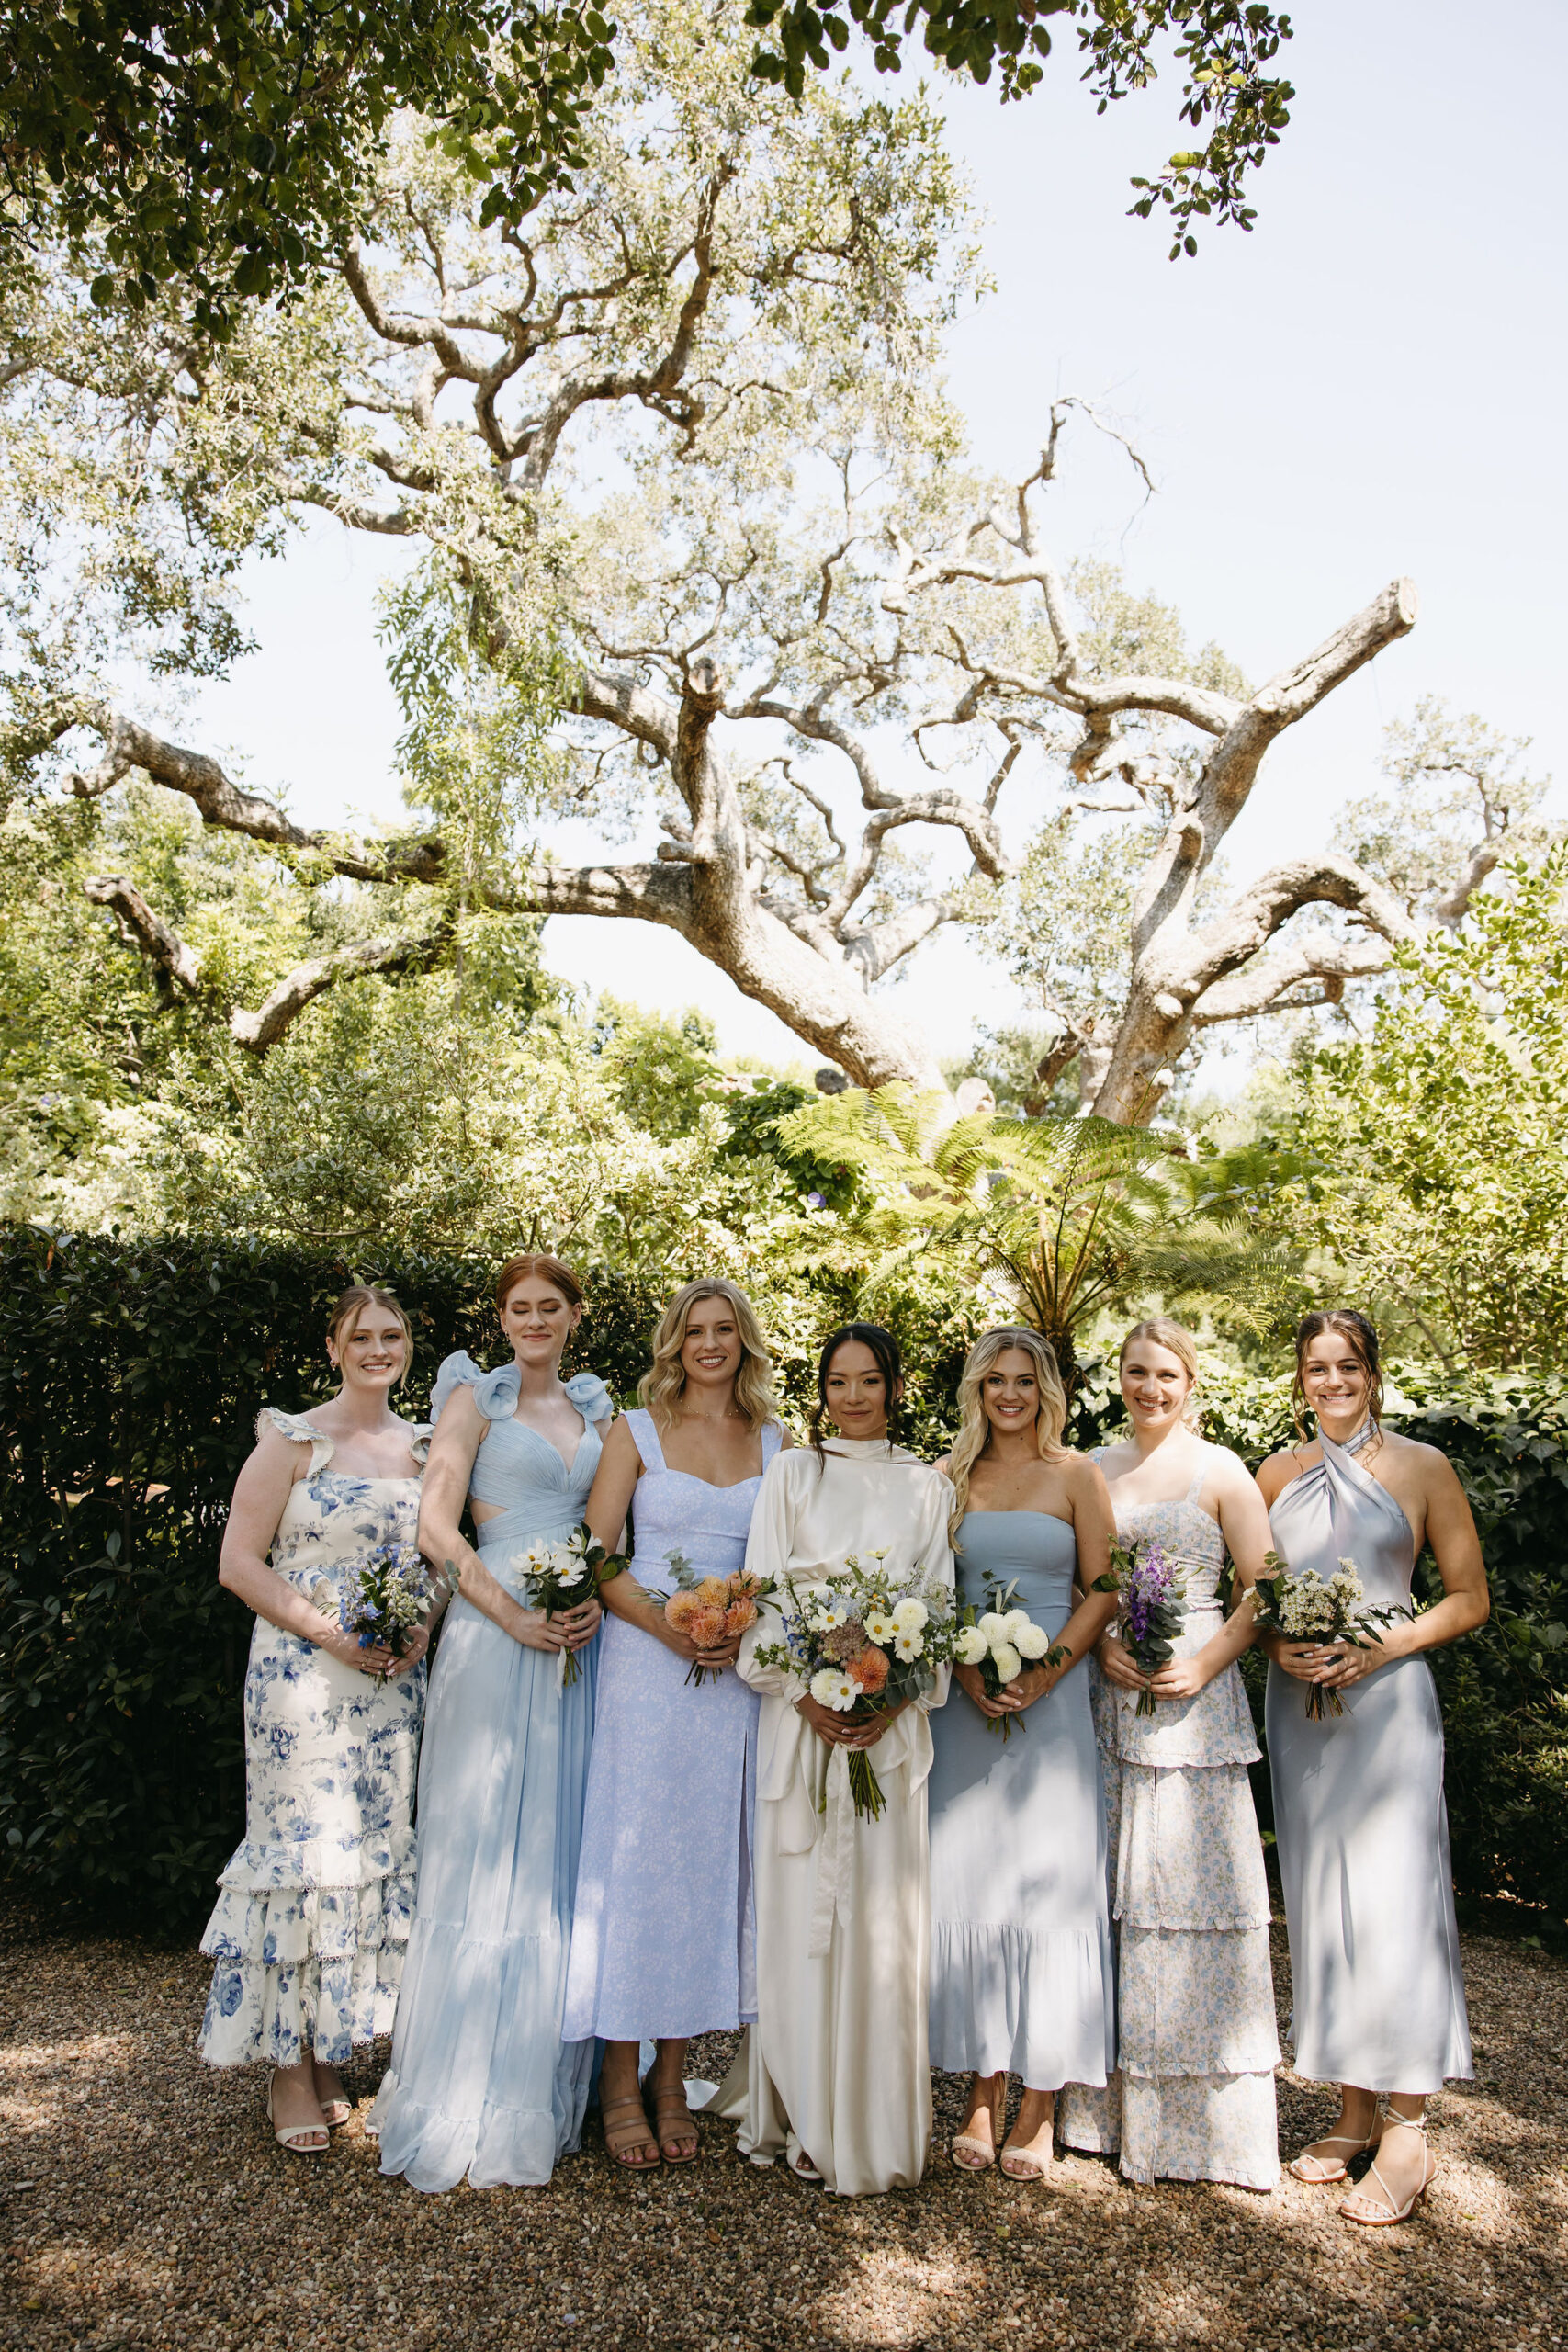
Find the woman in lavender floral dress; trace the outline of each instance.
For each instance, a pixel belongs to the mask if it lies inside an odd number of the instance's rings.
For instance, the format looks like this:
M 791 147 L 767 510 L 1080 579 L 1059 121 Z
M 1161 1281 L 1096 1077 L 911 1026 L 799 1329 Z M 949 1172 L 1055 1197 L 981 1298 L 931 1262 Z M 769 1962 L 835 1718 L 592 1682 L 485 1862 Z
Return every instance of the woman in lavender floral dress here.
M 1225 1619 L 1216 1591 L 1228 1548 L 1243 1587 L 1258 1575 L 1270 1539 L 1257 1489 L 1238 1457 L 1199 1438 L 1186 1419 L 1198 1369 L 1192 1340 L 1181 1327 L 1163 1318 L 1138 1325 L 1122 1344 L 1119 1378 L 1131 1425 L 1128 1439 L 1100 1453 L 1122 1544 L 1160 1543 L 1183 1577 L 1184 1622 L 1168 1664 L 1147 1679 L 1114 1633 L 1102 1637 L 1090 1683 L 1107 1792 L 1111 1905 L 1118 1940 L 1118 2079 L 1106 2090 L 1069 2085 L 1061 2103 L 1061 2138 L 1072 2148 L 1120 2152 L 1128 2178 L 1216 2179 L 1267 2191 L 1280 2180 L 1273 2069 L 1279 2058 L 1269 1943 L 1269 1899 L 1247 1766 L 1259 1755 L 1235 1660 L 1253 1639 L 1250 1600 Z M 1136 1713 L 1145 1689 L 1157 1702 L 1153 1716 Z
M 201 2055 L 220 2067 L 271 2061 L 268 2108 L 279 2143 L 293 2153 L 319 2154 L 351 2110 L 337 2073 L 353 2048 L 391 2030 L 412 1910 L 414 1856 L 412 1819 L 429 1629 L 415 1633 L 400 1660 L 383 1648 L 361 1649 L 335 1615 L 336 1592 L 377 1547 L 414 1542 L 427 1428 L 398 1419 L 388 1401 L 412 1354 L 408 1321 L 389 1292 L 355 1286 L 340 1298 L 328 1327 L 327 1351 L 344 1383 L 337 1396 L 300 1416 L 268 1408 L 258 1417 L 258 1444 L 241 1471 L 224 1539 L 219 1577 L 256 1613 L 244 1692 L 247 1774 L 247 1834 L 220 1878 L 220 1894 L 201 1945 L 216 1963 L 200 2040 Z

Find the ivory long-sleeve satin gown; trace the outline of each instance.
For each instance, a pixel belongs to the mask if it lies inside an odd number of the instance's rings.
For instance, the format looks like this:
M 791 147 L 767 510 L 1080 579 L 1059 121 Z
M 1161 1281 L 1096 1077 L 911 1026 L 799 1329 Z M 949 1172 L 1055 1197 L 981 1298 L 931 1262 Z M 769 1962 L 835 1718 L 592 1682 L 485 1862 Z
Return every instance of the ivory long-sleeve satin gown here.
M 1452 1890 L 1443 1776 L 1443 1728 L 1435 1682 L 1424 1656 L 1397 1658 L 1341 1692 L 1343 1713 L 1308 1719 L 1305 1686 L 1269 1664 L 1265 1715 L 1292 1961 L 1295 2066 L 1302 2075 L 1381 2092 L 1435 2093 L 1446 2078 L 1471 2079 L 1472 2057 Z M 1354 1559 L 1372 1606 L 1407 1606 L 1415 1565 L 1415 1536 L 1402 1508 L 1359 1459 L 1372 1439 L 1369 1423 L 1345 1449 L 1321 1437 L 1323 1459 L 1286 1487 L 1269 1511 L 1276 1551 L 1293 1568 L 1331 1577 L 1341 1558 Z
M 562 1688 L 555 1654 L 524 1646 L 459 1596 L 447 1611 L 432 1678 L 419 1784 L 422 1871 L 389 2068 L 373 2110 L 384 2174 L 402 2174 L 416 2189 L 444 2191 L 468 2176 L 472 2187 L 547 2184 L 558 2156 L 577 2148 L 592 2076 L 592 2043 L 561 2044 L 560 2030 L 594 1703 L 594 1644 L 579 1652 L 581 1679 Z M 477 1532 L 484 1565 L 525 1606 L 521 1557 L 534 1538 L 561 1539 L 578 1526 L 601 1454 L 600 1429 L 614 1408 L 602 1381 L 584 1373 L 564 1385 L 585 1426 L 570 1465 L 552 1443 L 515 1417 L 519 1374 L 513 1363 L 486 1374 L 461 1353 L 442 1364 L 432 1406 L 437 1414 L 458 1385 L 468 1385 L 490 1429 L 476 1455 L 470 1495 L 501 1510 Z
M 758 2018 L 712 2110 L 740 2121 L 739 2148 L 759 2162 L 808 2154 L 830 2191 L 859 2196 L 919 2183 L 932 2127 L 928 2036 L 930 1890 L 926 1790 L 932 1752 L 927 1712 L 946 1698 L 947 1668 L 926 1701 L 906 1708 L 870 1753 L 886 1804 L 879 1820 L 856 1817 L 843 1748 L 827 1746 L 795 1710 L 806 1683 L 756 1660 L 757 1646 L 779 1640 L 779 1617 L 770 1609 L 743 1639 L 739 1673 L 762 1694 L 756 1849 Z M 747 1567 L 762 1576 L 809 1579 L 885 1549 L 885 1571 L 904 1586 L 951 1593 L 953 1566 L 946 1529 L 954 1497 L 947 1479 L 889 1441 L 832 1441 L 821 1459 L 811 1447 L 777 1455 L 765 1475 L 748 1547 Z

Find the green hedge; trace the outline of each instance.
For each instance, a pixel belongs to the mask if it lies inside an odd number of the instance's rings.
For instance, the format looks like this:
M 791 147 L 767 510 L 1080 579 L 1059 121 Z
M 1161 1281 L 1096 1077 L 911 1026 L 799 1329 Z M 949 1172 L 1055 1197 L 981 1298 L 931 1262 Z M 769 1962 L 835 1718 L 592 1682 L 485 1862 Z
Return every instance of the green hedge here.
M 321 1338 L 327 1305 L 350 1279 L 391 1281 L 411 1313 L 417 1351 L 408 1403 L 423 1410 L 434 1366 L 453 1346 L 495 1359 L 488 1263 L 392 1255 L 354 1267 L 333 1255 L 239 1241 L 126 1242 L 0 1227 L 0 1460 L 6 1476 L 0 1552 L 0 1851 L 9 1871 L 60 1897 L 158 1911 L 172 1928 L 200 1915 L 243 1822 L 240 1692 L 252 1619 L 215 1579 L 223 1514 L 262 1402 L 299 1408 L 327 1390 Z M 1547 1905 L 1554 1925 L 1568 1908 L 1568 1393 L 1488 1385 L 1440 1396 L 1408 1369 L 1400 1379 L 1415 1408 L 1403 1425 L 1450 1451 L 1477 1505 L 1493 1574 L 1496 1613 L 1483 1635 L 1438 1656 L 1450 1748 L 1449 1796 L 1458 1880 L 1467 1892 Z M 969 1311 L 910 1307 L 898 1326 L 911 1365 L 912 1442 L 930 1455 L 938 1451 L 973 1322 Z M 570 1361 L 598 1370 L 625 1402 L 640 1376 L 659 1298 L 631 1283 L 600 1273 Z M 1227 1374 L 1208 1383 L 1209 1432 L 1256 1463 L 1289 1428 L 1284 1385 Z M 1078 1398 L 1073 1436 L 1090 1443 L 1119 1416 L 1119 1405 L 1091 1387 Z M 809 1354 L 786 1356 L 783 1385 L 796 1413 L 807 1403 Z M 826 1282 L 819 1299 L 823 1330 L 849 1310 L 848 1296 Z

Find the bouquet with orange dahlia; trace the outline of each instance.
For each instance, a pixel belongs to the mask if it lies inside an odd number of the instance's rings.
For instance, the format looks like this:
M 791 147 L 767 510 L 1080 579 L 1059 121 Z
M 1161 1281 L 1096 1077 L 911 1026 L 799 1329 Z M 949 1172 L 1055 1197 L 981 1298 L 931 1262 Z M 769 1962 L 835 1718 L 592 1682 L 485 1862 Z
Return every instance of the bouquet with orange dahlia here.
M 666 1623 L 701 1651 L 717 1649 L 729 1644 L 756 1622 L 759 1605 L 772 1590 L 772 1581 L 742 1571 L 697 1577 L 681 1555 L 671 1555 L 668 1563 L 676 1579 L 677 1589 L 666 1598 L 652 1593 L 648 1598 L 656 1604 L 662 1599 Z M 718 1679 L 725 1670 L 724 1664 L 708 1665 L 700 1657 L 692 1663 L 685 1679 L 688 1685 Z

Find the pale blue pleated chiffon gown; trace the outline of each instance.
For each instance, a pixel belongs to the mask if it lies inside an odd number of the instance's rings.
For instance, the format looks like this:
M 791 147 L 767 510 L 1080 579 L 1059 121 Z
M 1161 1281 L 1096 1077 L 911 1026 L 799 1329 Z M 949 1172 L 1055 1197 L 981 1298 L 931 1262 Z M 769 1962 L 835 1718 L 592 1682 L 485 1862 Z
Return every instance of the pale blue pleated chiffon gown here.
M 417 1796 L 422 1865 L 389 2074 L 373 2112 L 384 2174 L 400 2174 L 422 2191 L 446 2190 L 467 2176 L 473 2187 L 546 2184 L 558 2155 L 576 2150 L 591 2086 L 594 2044 L 562 2045 L 560 2030 L 594 1708 L 596 1643 L 578 1653 L 581 1679 L 560 1688 L 555 1654 L 524 1647 L 459 1597 L 448 1609 L 431 1679 Z M 602 1453 L 600 1430 L 613 1410 L 604 1385 L 589 1374 L 569 1380 L 565 1392 L 586 1423 L 570 1466 L 551 1443 L 515 1418 L 519 1379 L 514 1363 L 487 1374 L 461 1354 L 443 1363 L 432 1405 L 436 1415 L 458 1385 L 468 1385 L 490 1428 L 476 1459 L 470 1496 L 501 1510 L 479 1530 L 478 1546 L 489 1570 L 521 1600 L 521 1555 L 535 1537 L 561 1538 L 577 1527 Z
M 1057 2090 L 1068 2080 L 1102 2086 L 1115 2063 L 1115 1980 L 1108 1907 L 1105 1803 L 1086 1670 L 1081 1663 L 1016 1720 L 1005 1742 L 957 1685 L 931 1721 L 934 1757 L 929 1785 L 931 1905 L 931 2056 L 945 2071 L 1014 2072 L 1036 2090 Z M 960 1527 L 956 1555 L 968 1599 L 979 1600 L 983 1575 L 1018 1583 L 1014 1601 L 1055 1640 L 1071 1613 L 1077 1543 L 1070 1523 L 1036 1511 L 970 1511 Z
M 1471 2078 L 1472 2056 L 1453 1896 L 1443 1780 L 1444 1736 L 1436 1686 L 1426 1657 L 1396 1658 L 1340 1693 L 1343 1713 L 1306 1716 L 1306 1686 L 1269 1664 L 1265 1722 L 1292 1964 L 1295 2068 L 1303 2075 L 1382 2092 L 1432 2093 L 1448 2078 Z M 1320 1437 L 1323 1459 L 1284 1487 L 1269 1512 L 1275 1548 L 1292 1569 L 1331 1577 L 1342 1557 L 1355 1560 L 1371 1605 L 1407 1606 L 1415 1562 L 1415 1536 L 1402 1507 L 1359 1460 L 1372 1434 L 1369 1424 L 1346 1449 Z

